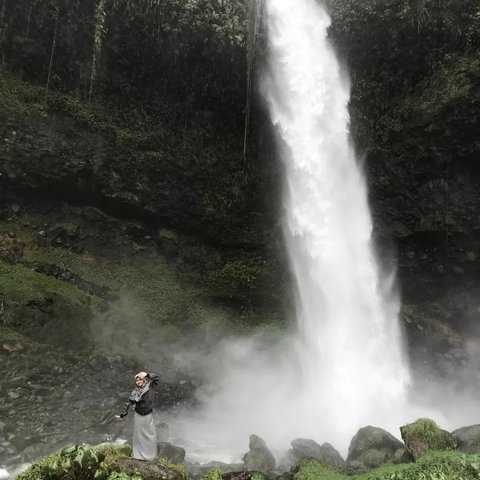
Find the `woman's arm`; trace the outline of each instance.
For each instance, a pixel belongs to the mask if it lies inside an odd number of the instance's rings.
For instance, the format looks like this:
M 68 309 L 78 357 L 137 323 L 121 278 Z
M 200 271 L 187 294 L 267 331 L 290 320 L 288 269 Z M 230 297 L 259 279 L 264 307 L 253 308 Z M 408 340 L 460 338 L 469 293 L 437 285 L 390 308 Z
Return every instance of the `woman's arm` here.
M 147 373 L 146 377 L 151 384 L 152 386 L 156 386 L 159 382 L 159 377 L 157 374 L 153 373 Z
M 127 416 L 130 405 L 134 403 L 133 401 L 129 399 L 129 400 L 126 401 L 119 416 L 121 418 L 125 418 L 123 417 Z

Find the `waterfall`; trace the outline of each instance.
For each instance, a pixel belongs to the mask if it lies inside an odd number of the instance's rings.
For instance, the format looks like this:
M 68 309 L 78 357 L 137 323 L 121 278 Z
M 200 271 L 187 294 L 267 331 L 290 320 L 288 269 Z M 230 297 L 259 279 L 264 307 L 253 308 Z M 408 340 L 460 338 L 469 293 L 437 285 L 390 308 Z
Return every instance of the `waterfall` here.
M 266 343 L 254 338 L 246 338 L 223 342 L 207 361 L 208 379 L 202 391 L 203 409 L 188 416 L 183 415 L 175 427 L 186 440 L 186 451 L 195 452 L 197 460 L 238 460 L 248 449 L 248 436 L 254 433 L 262 437 L 278 456 L 287 450 L 292 439 L 299 437 L 311 438 L 320 443 L 330 442 L 345 455 L 351 438 L 361 426 L 372 425 L 382 427 L 398 435 L 398 428 L 407 419 L 406 394 L 409 381 L 409 371 L 402 354 L 402 340 L 398 320 L 399 302 L 394 292 L 394 277 L 382 273 L 377 263 L 372 242 L 372 224 L 365 183 L 349 138 L 349 83 L 341 68 L 327 36 L 330 20 L 325 10 L 314 0 L 265 0 L 265 18 L 269 44 L 269 58 L 262 80 L 262 88 L 278 138 L 278 148 L 285 170 L 284 228 L 297 292 L 297 327 L 294 335 L 276 343 Z
M 310 413 L 312 420 L 317 415 L 320 428 L 332 431 L 339 428 L 349 430 L 371 421 L 388 423 L 393 408 L 404 401 L 409 380 L 409 373 L 402 354 L 402 342 L 398 319 L 399 303 L 392 291 L 392 278 L 381 276 L 372 245 L 372 224 L 365 183 L 349 138 L 349 82 L 342 70 L 327 36 L 330 19 L 324 8 L 315 0 L 266 0 L 266 16 L 269 44 L 269 61 L 263 81 L 263 94 L 267 101 L 272 122 L 278 135 L 279 151 L 284 164 L 286 180 L 284 200 L 285 214 L 284 228 L 292 269 L 297 286 L 298 355 L 301 363 L 303 408 Z

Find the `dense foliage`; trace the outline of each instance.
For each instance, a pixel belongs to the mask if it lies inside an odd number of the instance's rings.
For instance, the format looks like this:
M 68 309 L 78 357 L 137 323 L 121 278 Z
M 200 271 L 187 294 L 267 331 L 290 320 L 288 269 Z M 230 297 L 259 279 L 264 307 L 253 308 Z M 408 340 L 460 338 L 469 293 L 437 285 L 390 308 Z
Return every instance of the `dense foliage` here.
M 174 144 L 202 145 L 208 137 L 236 139 L 214 148 L 227 153 L 221 161 L 204 163 L 205 175 L 219 178 L 227 168 L 231 179 L 223 186 L 226 199 L 245 189 L 242 179 L 233 180 L 244 173 L 241 156 L 246 113 L 251 109 L 245 107 L 251 70 L 252 50 L 264 52 L 264 43 L 251 22 L 255 11 L 253 0 L 84 0 L 1 0 L 0 5 L 0 40 L 3 70 L 11 70 L 48 90 L 74 93 L 82 100 L 94 98 L 114 107 L 110 112 L 111 117 L 150 134 L 143 146 L 156 150 L 172 136 L 172 129 L 201 129 L 202 133 L 172 140 Z M 333 19 L 331 35 L 352 76 L 352 123 L 355 140 L 367 158 L 372 180 L 380 193 L 392 191 L 392 182 L 398 179 L 409 181 L 412 173 L 422 180 L 428 169 L 438 181 L 440 191 L 451 173 L 452 163 L 460 161 L 470 166 L 475 163 L 480 148 L 476 138 L 478 124 L 480 77 L 480 5 L 474 0 L 325 0 Z M 253 109 L 251 156 L 248 182 L 259 191 L 273 188 L 278 174 L 271 164 L 271 143 L 265 141 L 266 126 L 258 109 Z M 250 191 L 254 201 L 239 207 L 245 209 L 265 208 L 265 203 Z M 232 174 L 229 156 L 239 169 Z
M 18 480 L 58 480 L 62 479 L 77 480 L 140 480 L 141 477 L 134 477 L 128 476 L 121 472 L 117 471 L 116 463 L 119 458 L 128 458 L 131 454 L 131 447 L 127 445 L 120 446 L 106 445 L 90 448 L 73 445 L 69 445 L 59 452 L 38 460 L 24 472 L 17 477 Z
M 247 154 L 243 155 L 245 119 L 253 53 L 259 61 L 265 51 L 264 34 L 252 20 L 255 0 L 0 0 L 0 38 L 2 74 L 0 81 L 0 115 L 4 120 L 60 117 L 101 137 L 132 150 L 109 153 L 109 180 L 115 175 L 132 177 L 133 192 L 119 182 L 117 197 L 142 208 L 150 201 L 146 193 L 164 194 L 169 201 L 163 211 L 149 209 L 147 218 L 168 218 L 168 226 L 175 230 L 186 226 L 184 210 L 188 210 L 189 229 L 220 245 L 223 255 L 221 265 L 205 269 L 207 283 L 229 302 L 246 306 L 262 303 L 255 295 L 260 285 L 274 284 L 273 290 L 283 292 L 273 278 L 282 283 L 287 277 L 278 222 L 281 167 L 277 164 L 269 122 L 265 118 L 259 101 L 252 105 Z M 455 169 L 478 170 L 478 121 L 480 109 L 480 4 L 475 0 L 325 0 L 332 16 L 331 38 L 345 61 L 352 80 L 351 112 L 353 137 L 363 153 L 378 216 L 387 222 L 404 222 L 406 232 L 418 230 L 461 231 L 464 225 L 454 223 L 448 209 Z M 174 180 L 166 191 L 150 185 L 151 178 L 166 177 L 167 171 Z M 475 206 L 465 205 L 465 225 L 475 216 Z M 6 134 L 7 147 L 14 150 L 16 130 Z M 147 165 L 155 165 L 149 179 L 142 175 Z M 426 222 L 421 218 L 428 209 L 434 212 Z M 87 198 L 104 200 L 103 191 Z M 124 167 L 119 155 L 133 159 Z M 458 209 L 463 209 L 463 198 L 457 194 Z M 272 294 L 270 304 L 281 303 Z M 64 185 L 62 194 L 72 186 Z
M 0 7 L 0 38 L 4 68 L 8 68 L 20 73 L 28 80 L 44 85 L 48 89 L 75 92 L 84 99 L 94 93 L 113 103 L 121 103 L 124 108 L 137 104 L 138 118 L 143 119 L 146 128 L 152 116 L 177 116 L 168 120 L 185 122 L 193 115 L 197 121 L 211 121 L 212 110 L 219 126 L 224 122 L 233 130 L 244 121 L 241 112 L 244 104 L 247 23 L 249 12 L 247 3 L 230 0 L 90 0 L 86 1 L 54 0 L 4 0 Z
M 427 181 L 432 180 L 430 187 L 441 195 L 447 195 L 453 171 L 460 168 L 475 169 L 480 148 L 477 137 L 480 108 L 480 4 L 475 0 L 458 1 L 453 0 L 329 0 L 333 21 L 331 33 L 337 47 L 347 62 L 352 78 L 352 97 L 351 106 L 353 131 L 356 142 L 367 156 L 368 164 L 377 193 L 405 198 L 402 208 L 415 213 L 418 192 Z M 428 228 L 446 230 L 448 221 L 444 213 Z M 402 193 L 396 188 L 403 181 Z M 388 212 L 394 215 L 401 217 L 401 212 Z M 390 201 L 390 208 L 395 211 L 395 206 Z
M 330 0 L 333 19 L 332 34 L 338 47 L 346 59 L 353 76 L 353 104 L 356 114 L 357 130 L 364 141 L 367 136 L 380 147 L 390 144 L 409 120 L 408 115 L 418 110 L 427 110 L 427 105 L 410 105 L 406 98 L 428 96 L 436 108 L 430 118 L 420 119 L 426 122 L 441 110 L 442 106 L 473 93 L 469 87 L 479 86 L 478 51 L 480 44 L 480 5 L 474 0 L 460 2 L 453 0 L 369 0 L 360 2 L 356 0 Z M 362 106 L 362 115 L 358 110 Z

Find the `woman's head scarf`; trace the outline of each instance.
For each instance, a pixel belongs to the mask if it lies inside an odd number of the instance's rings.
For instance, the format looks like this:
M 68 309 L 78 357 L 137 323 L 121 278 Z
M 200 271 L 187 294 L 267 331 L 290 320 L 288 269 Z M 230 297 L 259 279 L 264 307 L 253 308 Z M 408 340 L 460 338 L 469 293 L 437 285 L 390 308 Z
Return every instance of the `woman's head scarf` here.
M 144 382 L 143 386 L 140 387 L 136 386 L 135 387 L 131 394 L 129 399 L 134 402 L 138 402 L 144 394 L 148 391 L 150 387 L 150 383 L 146 380 L 147 373 L 145 372 L 140 372 L 135 375 L 134 380 L 135 382 L 137 378 L 141 378 Z

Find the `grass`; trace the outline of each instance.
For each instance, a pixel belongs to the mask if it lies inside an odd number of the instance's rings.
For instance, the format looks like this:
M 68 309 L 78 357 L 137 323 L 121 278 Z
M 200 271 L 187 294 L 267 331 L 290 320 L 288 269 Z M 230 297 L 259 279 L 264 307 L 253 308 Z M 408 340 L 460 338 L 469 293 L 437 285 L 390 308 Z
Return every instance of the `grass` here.
M 48 116 L 48 110 L 45 91 L 43 88 L 31 85 L 20 81 L 14 77 L 3 73 L 0 76 L 0 111 L 4 117 L 8 117 L 20 120 L 43 119 Z
M 41 216 L 27 214 L 18 219 L 0 223 L 0 238 L 10 239 L 12 244 L 21 245 L 20 253 L 12 257 L 10 243 L 0 250 L 0 301 L 5 301 L 7 325 L 21 325 L 24 313 L 29 315 L 33 309 L 53 300 L 55 304 L 55 314 L 80 320 L 84 322 L 92 318 L 91 326 L 97 334 L 105 329 L 107 324 L 112 328 L 111 335 L 124 335 L 139 324 L 155 338 L 159 336 L 157 330 L 160 325 L 163 340 L 176 344 L 184 342 L 185 332 L 189 332 L 189 338 L 195 332 L 199 338 L 209 342 L 226 334 L 261 334 L 267 340 L 277 338 L 282 327 L 273 313 L 248 309 L 240 311 L 218 302 L 215 292 L 219 292 L 225 287 L 212 285 L 207 276 L 198 274 L 193 275 L 184 269 L 179 270 L 174 260 L 162 257 L 152 249 L 145 248 L 135 249 L 135 244 L 129 240 L 123 243 L 121 255 L 111 255 L 105 252 L 106 245 L 99 246 L 98 250 L 91 248 L 86 253 L 78 253 L 66 248 L 42 245 L 46 238 L 38 233 L 47 220 Z M 71 218 L 72 225 L 79 225 L 82 231 L 88 228 L 83 218 Z M 176 241 L 174 232 L 161 232 L 171 240 Z M 50 271 L 50 275 L 43 273 L 44 269 Z
M 299 470 L 295 475 L 294 480 L 343 480 L 347 478 L 347 476 L 341 473 L 332 467 L 326 465 L 319 461 L 312 459 L 307 459 L 300 462 L 300 466 Z
M 21 303 L 38 301 L 43 302 L 46 296 L 54 294 L 60 295 L 75 304 L 80 304 L 84 302 L 84 293 L 72 284 L 42 274 L 34 271 L 30 268 L 18 263 L 12 264 L 0 259 L 0 299 L 8 299 L 9 302 L 16 302 Z
M 125 299 L 149 318 L 175 323 L 184 318 L 185 308 L 190 314 L 191 306 L 198 304 L 198 299 L 204 292 L 200 289 L 182 284 L 173 266 L 161 257 L 147 254 L 126 259 L 121 259 L 115 263 L 100 260 L 88 254 L 80 254 L 60 248 L 37 248 L 26 251 L 22 260 L 29 262 L 39 262 L 57 266 L 75 273 L 84 280 L 106 288 L 119 298 Z M 198 315 L 203 316 L 203 311 L 196 310 Z
M 355 477 L 355 480 L 472 480 L 480 478 L 480 454 L 465 454 L 454 451 L 434 451 L 426 455 L 414 463 L 391 466 L 385 466 L 368 473 L 361 475 Z
M 480 454 L 466 454 L 455 451 L 434 451 L 427 454 L 416 462 L 407 464 L 383 466 L 363 474 L 350 476 L 342 473 L 315 460 L 311 459 L 301 462 L 300 469 L 295 476 L 295 480 L 417 480 L 480 480 Z
M 91 132 L 105 135 L 114 139 L 119 144 L 147 150 L 155 144 L 160 145 L 161 141 L 165 135 L 161 129 L 152 130 L 143 128 L 135 129 L 115 117 L 114 112 L 94 102 L 88 102 L 77 97 L 57 92 L 46 92 L 45 88 L 22 81 L 14 75 L 2 72 L 0 76 L 0 113 L 3 117 L 23 123 L 47 119 L 53 115 L 60 115 L 70 118 L 79 126 Z M 4 139 L 4 143 L 13 145 L 15 141 L 16 131 L 9 131 Z
M 135 311 L 155 323 L 180 325 L 184 327 L 208 324 L 219 330 L 242 331 L 254 329 L 256 325 L 273 324 L 277 321 L 276 317 L 259 319 L 250 315 L 235 315 L 227 309 L 221 307 L 208 300 L 211 293 L 210 285 L 190 282 L 177 272 L 175 264 L 158 255 L 147 252 L 120 259 L 116 262 L 98 259 L 90 254 L 79 254 L 62 248 L 48 247 L 26 248 L 21 261 L 30 262 L 38 262 L 56 266 L 74 273 L 84 280 L 107 289 Z M 23 282 L 28 285 L 32 281 L 28 278 Z M 56 287 L 59 281 L 54 281 Z M 68 291 L 70 287 L 64 287 Z
M 22 347 L 31 343 L 31 340 L 26 337 L 14 329 L 6 325 L 0 323 L 0 349 L 4 345 L 10 345 L 15 346 L 19 343 Z

